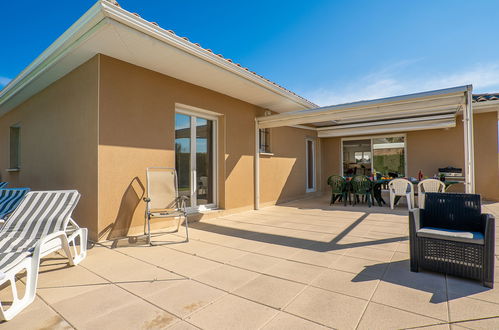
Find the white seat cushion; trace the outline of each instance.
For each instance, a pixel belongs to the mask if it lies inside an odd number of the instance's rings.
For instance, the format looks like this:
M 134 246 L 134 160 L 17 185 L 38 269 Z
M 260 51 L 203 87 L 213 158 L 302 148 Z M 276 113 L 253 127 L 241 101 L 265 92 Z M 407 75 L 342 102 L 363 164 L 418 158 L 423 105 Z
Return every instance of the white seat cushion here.
M 4 273 L 0 271 L 0 281 L 1 281 L 6 277 L 5 273 Z
M 483 234 L 479 232 L 463 231 L 449 229 L 430 227 L 423 227 L 417 231 L 417 236 L 420 237 L 449 240 L 458 242 L 478 244 L 483 245 L 484 243 L 484 238 Z

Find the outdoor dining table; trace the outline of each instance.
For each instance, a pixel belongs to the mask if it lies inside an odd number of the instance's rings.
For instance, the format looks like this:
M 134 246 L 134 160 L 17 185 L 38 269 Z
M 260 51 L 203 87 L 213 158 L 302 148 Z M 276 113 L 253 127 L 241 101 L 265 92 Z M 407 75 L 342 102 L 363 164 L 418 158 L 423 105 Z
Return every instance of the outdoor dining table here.
M 391 181 L 395 178 L 391 178 L 389 179 L 379 179 L 371 180 L 372 184 L 373 184 L 372 189 L 372 196 L 374 200 L 378 203 L 378 206 L 381 206 L 386 203 L 382 196 L 382 186 L 389 183 Z M 459 181 L 443 181 L 446 187 L 446 188 L 453 184 L 459 183 Z M 351 185 L 350 180 L 347 179 L 347 183 L 346 188 L 347 192 L 350 193 L 352 189 Z M 408 180 L 414 185 L 419 184 L 420 180 Z M 395 201 L 396 205 L 402 196 L 396 196 Z M 417 191 L 415 188 L 415 195 L 417 195 Z

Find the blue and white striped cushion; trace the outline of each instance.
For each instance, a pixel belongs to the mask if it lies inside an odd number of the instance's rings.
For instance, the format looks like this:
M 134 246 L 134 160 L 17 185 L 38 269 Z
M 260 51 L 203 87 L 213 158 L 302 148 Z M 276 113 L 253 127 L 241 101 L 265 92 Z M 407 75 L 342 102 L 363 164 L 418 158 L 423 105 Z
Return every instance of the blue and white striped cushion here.
M 25 196 L 30 190 L 29 188 L 11 188 L 9 189 L 0 189 L 0 219 L 4 219 L 6 215 L 11 214 L 20 203 Z
M 72 212 L 76 206 L 81 194 L 74 190 L 67 190 L 65 191 L 43 191 L 29 192 L 19 205 L 11 215 L 6 223 L 0 230 L 0 272 L 5 272 L 17 264 L 22 259 L 31 254 L 38 242 L 44 237 L 52 233 L 65 230 L 70 218 Z

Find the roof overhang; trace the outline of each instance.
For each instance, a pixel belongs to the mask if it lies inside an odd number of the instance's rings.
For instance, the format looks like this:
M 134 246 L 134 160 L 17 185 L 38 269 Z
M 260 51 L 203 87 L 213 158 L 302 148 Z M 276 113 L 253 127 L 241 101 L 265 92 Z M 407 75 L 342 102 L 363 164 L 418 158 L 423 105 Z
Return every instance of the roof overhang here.
M 0 115 L 4 114 L 99 53 L 131 63 L 196 85 L 201 86 L 279 113 L 289 111 L 316 108 L 315 104 L 240 66 L 160 27 L 107 1 L 100 0 L 90 9 L 0 92 Z
M 467 93 L 471 93 L 472 85 L 444 89 L 373 100 L 356 102 L 325 107 L 309 110 L 291 112 L 256 118 L 260 128 L 267 128 L 298 125 L 311 125 L 311 129 L 316 129 L 319 137 L 326 137 L 395 132 L 454 127 L 455 123 L 455 117 L 465 106 L 467 98 Z M 324 128 L 323 123 L 332 123 Z M 321 126 L 317 127 L 320 122 Z

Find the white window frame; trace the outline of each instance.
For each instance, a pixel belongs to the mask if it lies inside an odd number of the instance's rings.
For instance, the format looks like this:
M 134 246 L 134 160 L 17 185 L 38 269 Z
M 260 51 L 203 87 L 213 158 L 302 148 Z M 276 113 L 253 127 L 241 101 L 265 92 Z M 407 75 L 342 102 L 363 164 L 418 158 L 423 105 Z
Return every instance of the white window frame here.
M 381 138 L 396 137 L 404 137 L 404 173 L 407 178 L 408 176 L 408 165 L 407 160 L 408 156 L 407 151 L 407 133 L 402 134 L 391 134 L 377 135 L 361 136 L 347 137 L 341 138 L 340 145 L 340 171 L 344 177 L 345 176 L 343 164 L 344 155 L 343 144 L 344 141 L 355 140 L 371 140 L 371 172 L 373 164 L 374 158 L 373 139 Z
M 175 114 L 181 114 L 190 116 L 191 120 L 191 142 L 190 140 L 191 148 L 190 167 L 189 171 L 191 176 L 190 180 L 191 184 L 191 189 L 190 193 L 191 205 L 194 201 L 195 205 L 187 208 L 187 213 L 194 213 L 218 209 L 219 201 L 219 180 L 218 182 L 219 164 L 218 160 L 219 154 L 218 140 L 219 138 L 219 118 L 222 114 L 207 110 L 195 107 L 177 103 L 175 106 Z M 202 205 L 197 205 L 196 195 L 197 190 L 196 177 L 196 135 L 192 133 L 196 126 L 196 117 L 213 121 L 212 133 L 213 137 L 213 144 L 212 148 L 213 156 L 213 167 L 212 171 L 213 181 L 213 203 Z M 173 137 L 175 143 L 175 133 Z
M 306 137 L 305 140 L 305 146 L 306 178 L 306 193 L 315 192 L 316 190 L 316 139 L 311 137 Z M 312 188 L 309 188 L 309 164 L 308 159 L 309 161 L 308 152 L 308 141 L 312 141 L 312 158 L 313 166 L 312 171 L 313 169 L 313 177 Z

